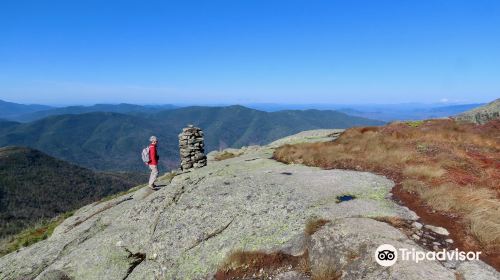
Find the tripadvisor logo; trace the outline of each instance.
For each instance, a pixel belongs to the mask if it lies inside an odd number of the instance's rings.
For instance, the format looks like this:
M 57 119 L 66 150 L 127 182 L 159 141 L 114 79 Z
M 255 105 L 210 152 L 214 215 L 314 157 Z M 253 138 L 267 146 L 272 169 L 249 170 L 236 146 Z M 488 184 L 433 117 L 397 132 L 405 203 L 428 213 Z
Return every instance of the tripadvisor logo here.
M 467 260 L 478 260 L 481 252 L 469 252 L 459 251 L 458 249 L 452 250 L 447 250 L 443 249 L 439 251 L 429 251 L 427 252 L 415 249 L 401 248 L 397 249 L 393 246 L 389 244 L 382 244 L 375 251 L 375 261 L 382 266 L 388 267 L 394 265 L 398 260 L 403 261 L 412 261 L 416 263 L 426 260 L 434 261 L 435 260 L 441 261 L 452 260 L 462 261 Z
M 378 247 L 375 253 L 375 256 L 376 262 L 382 266 L 387 266 L 385 267 L 391 266 L 395 264 L 397 260 L 397 251 L 395 247 L 389 244 L 383 244 Z

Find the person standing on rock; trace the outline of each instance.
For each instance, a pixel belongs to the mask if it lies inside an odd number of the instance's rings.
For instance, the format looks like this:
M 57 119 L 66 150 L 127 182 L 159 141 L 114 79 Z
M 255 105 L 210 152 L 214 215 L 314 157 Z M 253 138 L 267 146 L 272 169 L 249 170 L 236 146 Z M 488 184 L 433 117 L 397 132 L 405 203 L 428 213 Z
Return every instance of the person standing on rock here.
M 150 140 L 149 151 L 149 160 L 148 165 L 151 170 L 151 172 L 148 185 L 149 185 L 149 188 L 154 189 L 156 187 L 154 183 L 158 176 L 158 162 L 159 158 L 157 150 L 157 145 L 158 141 L 156 136 L 151 136 L 149 140 Z

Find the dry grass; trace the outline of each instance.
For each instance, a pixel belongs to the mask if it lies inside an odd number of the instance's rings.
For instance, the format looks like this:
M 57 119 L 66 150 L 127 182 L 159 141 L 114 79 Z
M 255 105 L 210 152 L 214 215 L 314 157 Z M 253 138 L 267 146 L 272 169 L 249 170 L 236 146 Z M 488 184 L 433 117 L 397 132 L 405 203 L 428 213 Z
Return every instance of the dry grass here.
M 484 125 L 478 125 L 459 123 L 452 120 L 431 120 L 415 123 L 393 123 L 384 127 L 372 128 L 353 128 L 348 130 L 334 142 L 286 145 L 277 149 L 274 153 L 274 158 L 284 163 L 298 163 L 330 169 L 335 168 L 369 171 L 385 175 L 394 180 L 403 190 L 415 194 L 432 209 L 449 212 L 458 218 L 449 222 L 464 225 L 467 233 L 479 241 L 482 251 L 499 252 L 500 243 L 500 121 L 493 121 Z
M 411 193 L 415 193 L 419 194 L 420 193 L 424 190 L 422 189 L 428 188 L 428 186 L 426 186 L 424 182 L 418 180 L 412 179 L 404 179 L 401 183 L 401 187 L 406 191 Z
M 311 275 L 311 269 L 309 259 L 308 251 L 306 249 L 306 251 L 302 257 L 299 261 L 295 270 L 305 275 Z
M 293 256 L 280 252 L 268 253 L 261 251 L 252 251 L 236 250 L 228 255 L 223 263 L 220 265 L 218 270 L 215 275 L 215 279 L 219 280 L 226 279 L 244 279 L 251 276 L 260 275 L 262 278 L 267 279 L 266 275 L 268 276 L 282 269 L 296 268 L 300 271 L 299 269 L 309 270 L 308 255 L 307 253 L 300 256 Z
M 306 236 L 310 236 L 314 234 L 316 232 L 322 227 L 326 224 L 330 222 L 329 220 L 318 218 L 315 218 L 307 220 L 304 232 Z
M 446 172 L 445 170 L 438 166 L 420 165 L 409 165 L 404 168 L 402 172 L 404 177 L 415 178 L 421 178 L 426 180 L 431 179 L 442 177 Z
M 220 161 L 236 157 L 240 155 L 240 154 L 233 153 L 225 151 L 222 153 L 220 153 L 214 156 L 214 160 L 219 161 Z
M 496 197 L 496 193 L 490 189 L 478 188 L 472 186 L 460 187 L 450 183 L 446 183 L 437 187 L 422 189 L 419 193 L 420 197 L 426 204 L 431 205 L 436 210 L 460 213 L 469 226 L 468 230 L 483 244 L 491 244 L 491 247 L 497 247 L 500 243 L 500 201 Z
M 411 224 L 413 221 L 406 220 L 398 217 L 388 216 L 383 216 L 381 217 L 375 217 L 374 220 L 375 220 L 386 223 L 396 228 L 397 228 L 403 232 L 408 236 L 412 235 L 414 233 L 414 229 Z
M 404 228 L 408 226 L 408 222 L 402 218 L 390 216 L 382 216 L 384 217 L 380 217 L 374 218 L 375 220 L 387 223 L 397 228 Z
M 256 265 L 262 263 L 268 254 L 260 251 L 248 251 L 238 250 L 233 252 L 227 257 L 225 261 L 220 267 L 220 269 L 227 271 L 243 267 L 248 267 Z
M 312 275 L 311 279 L 314 280 L 337 280 L 341 278 L 342 274 L 341 272 L 337 270 L 334 266 L 328 265 L 324 265 L 319 268 L 312 271 Z

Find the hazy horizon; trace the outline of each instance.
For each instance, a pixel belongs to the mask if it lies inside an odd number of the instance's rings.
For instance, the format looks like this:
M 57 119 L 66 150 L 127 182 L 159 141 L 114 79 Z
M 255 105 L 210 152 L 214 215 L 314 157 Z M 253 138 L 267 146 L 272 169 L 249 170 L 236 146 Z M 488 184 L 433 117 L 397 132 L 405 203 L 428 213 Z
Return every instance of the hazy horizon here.
M 288 106 L 312 107 L 345 106 L 357 106 L 361 107 L 366 106 L 371 106 L 375 107 L 380 106 L 394 106 L 403 105 L 429 107 L 428 106 L 434 107 L 460 105 L 481 104 L 488 103 L 496 99 L 483 102 L 453 102 L 447 101 L 435 102 L 431 103 L 417 102 L 387 103 L 285 103 L 262 102 L 246 103 L 225 103 L 221 102 L 207 103 L 184 103 L 180 102 L 158 103 L 143 103 L 121 102 L 95 102 L 73 103 L 48 103 L 26 102 L 16 102 L 11 100 L 7 100 L 0 97 L 0 101 L 28 105 L 42 105 L 54 107 L 86 106 L 103 105 L 115 105 L 124 104 L 146 106 L 160 106 L 169 105 L 186 107 L 189 106 L 231 106 L 235 105 L 248 106 L 281 106 L 285 107 Z

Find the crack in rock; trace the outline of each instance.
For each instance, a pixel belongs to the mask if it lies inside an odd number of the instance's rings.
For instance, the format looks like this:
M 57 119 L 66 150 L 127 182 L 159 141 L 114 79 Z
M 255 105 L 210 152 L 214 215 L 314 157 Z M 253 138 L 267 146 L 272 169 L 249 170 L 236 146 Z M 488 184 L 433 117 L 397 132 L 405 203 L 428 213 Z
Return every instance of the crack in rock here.
M 168 203 L 164 204 L 162 208 L 158 213 L 155 218 L 152 226 L 151 237 L 151 239 L 154 235 L 156 231 L 159 221 L 160 216 L 164 213 L 165 209 L 169 207 L 173 204 L 176 205 L 181 196 L 185 191 L 185 186 L 180 187 L 180 191 L 175 192 L 172 198 Z
M 185 185 L 182 185 L 178 191 L 174 193 L 174 194 L 171 200 L 166 203 L 158 213 L 155 218 L 152 227 L 151 233 L 151 237 L 152 239 L 156 231 L 159 221 L 160 216 L 164 213 L 165 209 L 169 207 L 173 204 L 173 205 L 177 205 L 179 201 L 183 194 L 187 192 L 189 193 L 196 189 L 197 188 L 191 188 L 188 192 Z M 189 185 L 198 186 L 198 185 L 201 181 L 205 179 L 205 176 L 199 178 L 195 181 L 191 181 L 187 182 Z M 188 179 L 190 178 L 185 178 Z
M 133 198 L 134 197 L 130 196 L 128 197 L 127 197 L 117 202 L 114 206 L 116 206 L 122 203 L 133 199 Z
M 195 243 L 189 247 L 188 248 L 186 251 L 188 251 L 196 247 L 203 242 L 204 242 L 220 234 L 229 227 L 229 225 L 234 221 L 234 217 L 231 221 L 224 226 L 216 230 L 202 238 L 199 239 L 195 241 Z
M 180 199 L 182 195 L 186 192 L 185 187 L 186 186 L 182 186 L 180 190 L 180 191 L 175 193 L 172 199 L 173 204 L 177 204 L 177 203 Z M 169 204 L 168 206 L 170 206 Z
M 113 203 L 109 203 L 90 215 L 82 220 L 77 221 L 73 224 L 68 227 L 64 232 L 65 233 L 69 232 L 69 231 L 83 223 L 95 216 L 118 205 L 126 201 L 132 200 L 133 198 L 134 197 L 130 196 Z
M 62 250 L 58 257 L 64 256 L 65 251 L 67 251 L 69 247 L 75 247 L 83 243 L 96 235 L 100 232 L 104 230 L 107 226 L 106 224 L 100 223 L 101 219 L 99 217 L 93 224 L 93 225 L 81 233 L 80 236 L 65 245 Z
M 129 268 L 128 268 L 126 276 L 122 279 L 124 280 L 127 279 L 134 269 L 146 259 L 146 254 L 141 252 L 133 253 L 128 249 L 126 248 L 124 248 L 127 253 L 130 254 L 126 257 L 131 260 Z

